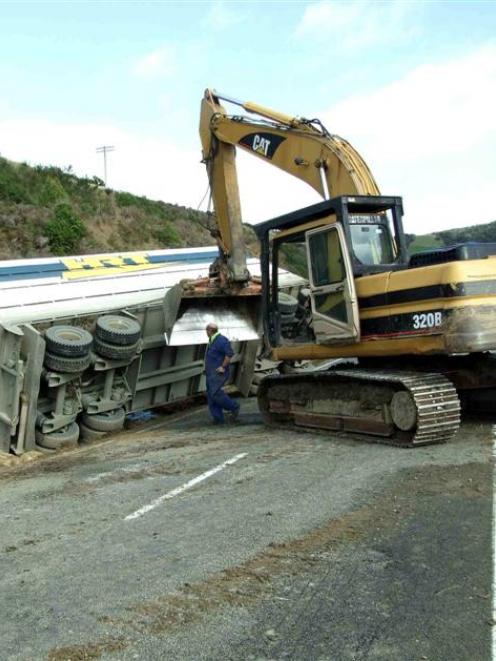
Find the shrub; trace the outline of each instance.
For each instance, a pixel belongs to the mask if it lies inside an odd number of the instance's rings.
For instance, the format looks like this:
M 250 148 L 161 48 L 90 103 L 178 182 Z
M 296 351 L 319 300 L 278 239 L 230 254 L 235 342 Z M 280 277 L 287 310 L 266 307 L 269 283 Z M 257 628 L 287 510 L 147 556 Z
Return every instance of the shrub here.
M 159 241 L 161 247 L 181 247 L 182 244 L 180 235 L 174 227 L 168 222 L 164 221 L 161 225 L 154 228 L 153 233 L 154 238 Z
M 21 165 L 17 166 L 2 158 L 0 161 L 0 199 L 11 202 L 28 204 L 32 201 L 29 189 L 25 184 Z
M 124 207 L 133 206 L 137 204 L 137 200 L 136 196 L 126 192 L 116 192 L 115 197 L 118 205 Z
M 66 192 L 58 179 L 52 176 L 48 176 L 45 181 L 41 189 L 39 196 L 39 201 L 42 206 L 52 206 L 57 203 L 58 203 L 67 198 Z
M 86 228 L 83 222 L 75 213 L 69 204 L 64 203 L 57 206 L 52 220 L 47 223 L 45 227 L 45 234 L 49 239 L 51 248 L 54 254 L 59 255 L 74 253 L 77 249 L 81 240 L 86 234 Z

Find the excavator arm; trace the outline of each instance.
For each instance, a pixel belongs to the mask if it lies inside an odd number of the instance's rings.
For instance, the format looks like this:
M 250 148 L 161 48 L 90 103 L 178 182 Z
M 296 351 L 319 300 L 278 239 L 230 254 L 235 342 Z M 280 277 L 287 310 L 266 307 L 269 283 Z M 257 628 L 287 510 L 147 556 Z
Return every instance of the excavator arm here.
M 200 124 L 203 158 L 207 168 L 216 218 L 217 239 L 221 253 L 221 261 L 226 264 L 225 280 L 240 284 L 248 281 L 242 223 L 242 218 L 235 158 L 236 147 L 243 149 L 307 183 L 325 199 L 340 195 L 379 195 L 379 189 L 367 165 L 358 152 L 343 138 L 329 133 L 319 121 L 289 116 L 263 107 L 251 102 L 241 102 L 207 88 L 202 101 Z M 247 112 L 254 115 L 253 119 L 245 115 L 228 115 L 221 104 L 222 100 L 240 106 Z
M 347 141 L 329 133 L 319 121 L 289 116 L 249 102 L 244 103 L 207 89 L 202 100 L 200 125 L 203 159 L 207 169 L 215 216 L 211 231 L 219 246 L 219 258 L 211 265 L 209 277 L 183 283 L 168 294 L 164 303 L 164 312 L 166 319 L 166 335 L 170 343 L 178 346 L 186 342 L 184 328 L 203 334 L 205 322 L 214 319 L 227 331 L 232 330 L 231 337 L 239 341 L 252 340 L 258 336 L 260 325 L 258 307 L 252 304 L 253 298 L 261 297 L 261 278 L 252 277 L 248 271 L 239 191 L 235 160 L 237 149 L 243 149 L 302 180 L 312 187 L 324 198 L 341 195 L 376 195 L 379 191 L 374 179 L 363 159 Z M 221 101 L 240 106 L 250 115 L 228 115 Z

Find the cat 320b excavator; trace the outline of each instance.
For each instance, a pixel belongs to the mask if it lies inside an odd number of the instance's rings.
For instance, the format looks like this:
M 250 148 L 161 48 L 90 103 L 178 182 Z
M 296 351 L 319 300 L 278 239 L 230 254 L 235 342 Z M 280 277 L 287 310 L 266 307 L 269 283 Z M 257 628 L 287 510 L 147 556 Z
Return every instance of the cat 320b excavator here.
M 319 121 L 292 117 L 206 90 L 202 103 L 200 133 L 214 206 L 220 257 L 212 271 L 209 291 L 232 296 L 228 301 L 234 306 L 236 298 L 255 295 L 249 306 L 261 308 L 265 342 L 272 358 L 294 367 L 299 361 L 310 360 L 314 368 L 265 377 L 258 389 L 259 406 L 267 423 L 344 431 L 367 439 L 412 446 L 449 440 L 459 430 L 461 403 L 468 409 L 492 408 L 496 399 L 496 369 L 490 350 L 496 350 L 496 244 L 466 244 L 408 256 L 402 222 L 403 209 L 401 197 L 382 196 L 365 162 L 348 142 L 328 132 Z M 247 272 L 235 162 L 235 149 L 240 148 L 305 181 L 322 195 L 324 201 L 254 226 L 261 245 L 262 288 Z M 295 306 L 279 296 L 278 275 L 281 265 L 304 276 L 307 285 L 300 290 Z M 226 114 L 221 100 L 238 105 L 256 117 Z M 329 359 L 343 359 L 329 369 Z

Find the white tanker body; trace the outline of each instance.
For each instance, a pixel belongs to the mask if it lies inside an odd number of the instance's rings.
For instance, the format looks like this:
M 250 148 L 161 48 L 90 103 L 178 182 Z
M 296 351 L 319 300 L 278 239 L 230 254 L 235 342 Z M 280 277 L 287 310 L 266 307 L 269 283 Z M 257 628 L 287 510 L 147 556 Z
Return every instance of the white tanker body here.
M 162 297 L 167 290 L 182 279 L 204 277 L 208 272 L 208 266 L 217 254 L 217 248 L 192 248 L 187 249 L 118 253 L 51 258 L 12 260 L 0 262 L 0 323 L 31 323 L 54 320 L 64 317 L 76 317 L 87 314 L 118 310 L 129 305 L 145 304 Z
M 175 249 L 48 258 L 0 261 L 0 324 L 36 323 L 120 310 L 129 306 L 148 304 L 162 298 L 168 290 L 182 280 L 191 280 L 206 277 L 210 265 L 218 255 L 217 247 Z M 301 282 L 292 273 L 281 271 L 282 287 L 290 287 Z M 260 276 L 260 266 L 258 258 L 247 259 L 250 272 L 255 276 Z

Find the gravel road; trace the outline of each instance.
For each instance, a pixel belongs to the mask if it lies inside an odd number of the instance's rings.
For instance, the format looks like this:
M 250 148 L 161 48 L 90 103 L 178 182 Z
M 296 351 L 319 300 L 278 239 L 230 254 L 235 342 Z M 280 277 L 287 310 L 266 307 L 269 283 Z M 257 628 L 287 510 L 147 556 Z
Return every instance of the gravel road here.
M 492 430 L 488 421 L 467 421 L 452 443 L 410 450 L 352 441 L 334 435 L 266 429 L 261 423 L 253 400 L 245 401 L 238 425 L 212 427 L 203 406 L 170 415 L 161 415 L 133 427 L 107 441 L 24 465 L 0 469 L 0 661 L 26 660 L 233 659 L 357 660 L 366 659 L 448 661 L 490 659 L 492 558 Z

